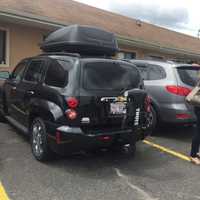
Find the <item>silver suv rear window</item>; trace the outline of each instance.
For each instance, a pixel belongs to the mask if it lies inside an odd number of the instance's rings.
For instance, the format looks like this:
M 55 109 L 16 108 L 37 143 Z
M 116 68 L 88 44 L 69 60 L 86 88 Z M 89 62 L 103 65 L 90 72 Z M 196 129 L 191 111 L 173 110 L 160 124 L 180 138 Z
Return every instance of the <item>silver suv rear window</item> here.
M 184 67 L 178 67 L 177 70 L 180 78 L 183 83 L 193 87 L 196 85 L 199 79 L 199 75 L 198 77 L 200 70 L 200 68 L 198 67 L 188 67 L 182 66 Z

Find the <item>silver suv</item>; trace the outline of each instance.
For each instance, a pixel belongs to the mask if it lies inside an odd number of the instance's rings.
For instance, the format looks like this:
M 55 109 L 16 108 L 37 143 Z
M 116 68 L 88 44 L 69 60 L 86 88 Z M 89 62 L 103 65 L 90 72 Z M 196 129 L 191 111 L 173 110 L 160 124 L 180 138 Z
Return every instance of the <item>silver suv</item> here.
M 131 60 L 130 62 L 134 63 L 139 69 L 144 80 L 144 84 L 147 91 L 152 99 L 152 118 L 151 123 L 154 128 L 158 122 L 171 123 L 182 123 L 187 124 L 194 123 L 196 119 L 191 106 L 186 103 L 185 98 L 198 81 L 198 72 L 200 69 L 199 67 L 187 64 L 174 63 L 170 62 L 166 62 L 147 60 Z

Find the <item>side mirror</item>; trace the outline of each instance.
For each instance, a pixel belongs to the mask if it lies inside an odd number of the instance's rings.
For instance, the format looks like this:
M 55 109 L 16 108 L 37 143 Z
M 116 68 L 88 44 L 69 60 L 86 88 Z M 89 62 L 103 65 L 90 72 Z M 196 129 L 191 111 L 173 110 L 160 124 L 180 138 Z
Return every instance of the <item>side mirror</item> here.
M 10 78 L 10 72 L 6 71 L 0 71 L 0 79 L 5 80 L 9 78 Z

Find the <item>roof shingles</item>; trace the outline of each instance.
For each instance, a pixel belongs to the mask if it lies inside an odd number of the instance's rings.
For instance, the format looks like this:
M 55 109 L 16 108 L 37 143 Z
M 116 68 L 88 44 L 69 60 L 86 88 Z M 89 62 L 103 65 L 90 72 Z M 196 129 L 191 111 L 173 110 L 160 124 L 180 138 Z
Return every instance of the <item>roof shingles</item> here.
M 165 29 L 148 23 L 142 22 L 142 26 L 136 26 L 136 20 L 124 16 L 99 9 L 83 4 L 70 0 L 5 0 L 0 0 L 0 9 L 2 8 L 7 9 L 29 13 L 40 16 L 47 17 L 51 20 L 56 20 L 68 24 L 79 24 L 92 25 L 100 27 L 106 29 L 122 36 L 143 40 L 150 42 L 154 42 L 160 44 L 164 46 L 177 48 L 182 49 L 196 53 L 200 53 L 200 40 L 197 38 L 189 36 Z

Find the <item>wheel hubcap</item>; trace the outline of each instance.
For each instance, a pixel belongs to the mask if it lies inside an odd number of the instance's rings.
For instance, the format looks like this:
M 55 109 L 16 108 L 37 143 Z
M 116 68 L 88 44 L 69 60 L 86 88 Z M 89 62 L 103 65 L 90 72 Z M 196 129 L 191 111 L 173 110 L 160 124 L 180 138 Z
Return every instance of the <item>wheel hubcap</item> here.
M 41 124 L 38 122 L 36 122 L 33 126 L 32 130 L 33 136 L 33 149 L 36 155 L 39 156 L 43 153 L 43 143 L 42 136 L 43 132 Z
M 154 119 L 152 111 L 149 113 L 148 112 L 147 123 L 147 127 L 150 128 L 153 124 Z

